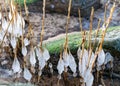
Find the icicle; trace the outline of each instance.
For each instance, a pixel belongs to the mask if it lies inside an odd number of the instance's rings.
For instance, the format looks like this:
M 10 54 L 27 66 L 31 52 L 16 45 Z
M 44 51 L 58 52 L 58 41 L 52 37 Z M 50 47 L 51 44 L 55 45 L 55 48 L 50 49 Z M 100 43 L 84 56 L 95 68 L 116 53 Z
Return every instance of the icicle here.
M 64 66 L 67 68 L 69 65 L 69 57 L 68 53 L 63 52 L 63 56 Z
M 92 51 L 92 53 L 89 64 L 89 66 L 88 64 L 89 68 L 92 68 L 92 63 L 94 59 L 94 53 Z
M 17 42 L 16 38 L 15 37 L 11 37 L 11 40 L 10 41 L 13 48 L 14 50 L 16 48 Z
M 85 59 L 85 63 L 86 67 L 88 63 L 88 56 L 89 58 L 88 53 L 88 52 L 85 48 L 84 50 L 83 59 Z
M 113 58 L 109 52 L 108 51 L 105 55 L 105 59 L 104 64 L 106 64 L 111 61 L 112 62 L 113 62 Z
M 88 61 L 87 57 L 88 59 L 88 52 L 85 48 L 84 50 L 83 57 L 82 56 L 81 68 L 82 66 L 81 71 L 81 76 L 83 77 L 85 72 L 87 68 Z
M 31 43 L 30 42 L 27 38 L 24 38 L 24 45 L 27 46 Z
M 46 63 L 45 59 L 42 57 L 40 57 L 38 58 L 39 62 L 39 67 L 41 71 L 44 67 L 45 67 Z
M 98 55 L 97 62 L 97 69 L 98 71 L 101 70 L 101 65 L 103 65 L 105 60 L 105 54 L 103 50 L 103 48 Z
M 19 23 L 22 27 L 22 24 L 24 29 L 25 26 L 25 22 L 22 16 L 21 17 L 19 13 L 17 13 L 17 19 L 18 25 Z M 22 28 L 21 27 L 21 29 L 22 29 Z
M 35 49 L 36 53 L 36 56 L 39 57 L 37 58 L 42 57 L 42 52 L 41 54 L 40 48 L 36 47 Z
M 12 15 L 10 11 L 8 15 L 10 21 L 12 19 Z
M 81 54 L 81 48 L 79 47 L 77 51 L 78 60 L 80 58 Z
M 23 44 L 22 51 L 23 56 L 26 56 L 27 54 L 27 49 Z
M 60 58 L 58 63 L 57 68 L 59 75 L 61 75 L 63 73 L 64 69 L 64 61 Z
M 13 31 L 17 33 L 16 34 L 18 37 L 23 35 L 21 34 L 24 34 L 25 30 L 24 32 L 25 23 L 23 18 L 21 17 L 23 16 L 21 16 L 17 13 L 16 19 L 17 18 L 16 22 L 16 26 L 15 30 L 17 31 Z
M 94 78 L 92 74 L 89 69 L 88 69 L 85 74 L 84 80 L 86 84 L 86 86 L 92 86 Z
M 5 18 L 3 19 L 2 20 L 2 28 L 5 32 L 7 30 L 8 24 L 7 20 Z
M 47 60 L 48 62 L 48 60 L 50 57 L 49 51 L 46 49 L 44 49 L 43 56 L 46 62 Z
M 4 32 L 2 29 L 0 32 L 0 41 L 2 41 L 5 33 Z
M 21 70 L 20 65 L 20 64 L 17 58 L 14 58 L 14 60 L 12 66 L 13 73 L 17 73 Z
M 13 30 L 12 25 L 11 23 L 8 29 L 8 31 L 11 35 L 12 33 L 12 28 Z
M 82 65 L 80 61 L 79 62 L 79 73 L 81 77 L 82 69 Z
M 30 53 L 30 62 L 33 67 L 35 67 L 36 61 L 36 59 L 34 50 L 33 49 Z
M 23 77 L 28 81 L 30 81 L 32 77 L 32 75 L 28 69 L 26 68 L 24 68 Z
M 77 66 L 73 56 L 72 55 L 70 51 L 69 53 L 69 66 L 73 73 L 74 73 L 75 75 L 76 71 Z

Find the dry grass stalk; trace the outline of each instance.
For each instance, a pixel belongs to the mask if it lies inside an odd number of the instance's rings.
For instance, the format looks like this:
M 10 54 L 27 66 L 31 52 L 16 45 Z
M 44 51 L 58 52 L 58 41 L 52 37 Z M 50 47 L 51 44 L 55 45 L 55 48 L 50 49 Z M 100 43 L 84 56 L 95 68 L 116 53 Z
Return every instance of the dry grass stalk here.
M 108 4 L 107 2 L 105 5 L 104 17 L 104 22 L 106 22 L 106 17 Z
M 46 0 L 43 0 L 43 6 L 42 11 L 43 9 L 42 22 L 42 30 L 40 36 L 40 48 L 42 51 L 42 44 L 44 33 L 44 26 L 45 16 L 45 12 Z M 39 84 L 40 77 L 38 74 L 38 82 Z
M 79 8 L 78 11 L 79 19 L 80 27 L 80 31 L 82 32 L 83 27 L 82 29 L 82 23 L 81 12 Z M 81 34 L 81 35 L 82 35 L 83 34 Z
M 46 0 L 43 0 L 43 10 L 42 23 L 42 30 L 40 36 L 40 46 L 42 49 L 42 44 L 44 33 L 44 27 L 45 15 L 45 10 Z
M 87 68 L 89 65 L 92 54 L 92 52 L 94 48 L 97 38 L 100 27 L 100 25 L 101 19 L 99 19 L 97 28 L 95 36 L 95 39 L 92 47 L 90 48 L 89 52 L 88 63 Z
M 68 45 L 68 29 L 70 18 L 70 14 L 71 8 L 72 0 L 69 1 L 68 13 L 66 26 L 66 35 L 64 48 L 66 54 L 67 51 Z
M 26 0 L 24 0 L 24 6 L 26 14 L 27 19 L 28 17 L 28 7 L 26 5 Z
M 93 23 L 94 12 L 94 8 L 92 6 L 92 9 L 90 19 L 90 26 L 89 37 L 88 41 L 89 45 L 88 43 L 89 49 L 91 49 L 91 37 L 92 33 Z
M 93 46 L 94 48 L 97 38 L 100 27 L 101 19 L 99 19 L 96 32 L 95 37 L 94 44 L 93 42 Z

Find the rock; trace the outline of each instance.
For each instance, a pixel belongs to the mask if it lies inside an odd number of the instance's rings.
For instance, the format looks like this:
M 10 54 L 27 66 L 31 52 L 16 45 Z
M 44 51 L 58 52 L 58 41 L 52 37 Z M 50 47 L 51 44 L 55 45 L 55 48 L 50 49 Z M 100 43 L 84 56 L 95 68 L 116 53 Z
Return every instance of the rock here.
M 78 15 L 78 8 L 82 9 L 81 10 L 81 15 L 84 16 L 89 16 L 91 11 L 91 7 L 94 7 L 96 9 L 100 8 L 100 0 L 72 0 L 72 2 L 71 15 L 79 16 Z M 53 12 L 65 14 L 69 13 L 68 12 L 68 6 L 69 2 L 68 1 L 70 0 L 46 0 L 46 12 L 51 12 L 49 13 Z M 29 6 L 31 12 L 32 11 L 41 11 L 42 9 L 42 0 L 41 0 L 37 1 L 37 2 L 32 4 L 32 9 L 30 8 L 31 6 Z

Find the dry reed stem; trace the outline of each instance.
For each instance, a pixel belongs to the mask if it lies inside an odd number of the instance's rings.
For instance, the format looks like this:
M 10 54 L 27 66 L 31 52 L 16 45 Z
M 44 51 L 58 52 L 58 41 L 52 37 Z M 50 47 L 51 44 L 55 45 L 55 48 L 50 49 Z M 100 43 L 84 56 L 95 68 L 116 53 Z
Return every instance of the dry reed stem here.
M 90 19 L 90 28 L 89 35 L 88 44 L 90 50 L 91 48 L 91 37 L 92 33 L 93 23 L 94 12 L 94 8 L 92 6 L 92 9 Z
M 84 51 L 85 41 L 86 38 L 85 31 L 81 30 L 83 29 L 82 26 L 82 21 L 80 9 L 78 9 L 79 18 L 80 28 L 81 33 L 82 37 L 82 43 L 81 44 L 82 48 L 82 52 L 79 58 L 79 61 L 81 64 L 83 55 Z
M 26 14 L 27 19 L 28 17 L 28 7 L 26 5 L 26 0 L 24 0 L 24 6 Z
M 42 49 L 42 45 L 44 33 L 44 26 L 45 16 L 45 12 L 46 0 L 43 0 L 43 6 L 42 11 L 43 9 L 42 22 L 42 30 L 40 36 L 40 49 Z M 38 78 L 38 82 L 39 84 L 40 77 L 39 75 Z
M 45 10 L 46 0 L 43 0 L 43 10 L 42 23 L 42 30 L 40 36 L 40 46 L 42 49 L 42 44 L 44 33 L 44 27 L 45 15 Z
M 81 43 L 82 48 L 82 52 L 80 56 L 79 61 L 81 64 L 82 60 L 83 57 L 85 44 L 86 34 L 84 30 L 83 36 L 82 39 L 83 37 L 82 41 L 82 45 Z
M 22 23 L 22 38 L 21 36 L 22 42 L 22 49 L 24 46 L 24 34 L 23 30 L 24 32 L 23 21 Z M 24 63 L 23 61 L 23 66 L 25 69 L 26 61 L 26 57 L 24 55 L 23 59 Z M 22 17 L 21 6 L 20 8 L 20 16 Z M 22 18 L 20 19 L 22 20 Z
M 106 17 L 108 4 L 107 2 L 105 5 L 104 17 L 104 22 L 106 22 Z
M 99 52 L 102 48 L 102 46 L 104 39 L 104 38 L 106 34 L 106 32 L 110 23 L 112 19 L 113 14 L 116 4 L 115 6 L 115 2 L 110 10 L 110 14 L 107 20 L 104 24 L 106 24 L 105 29 L 103 32 L 103 37 L 102 37 L 99 49 Z
M 82 27 L 82 22 L 81 13 L 80 9 L 78 9 L 79 19 L 80 26 L 80 30 L 82 33 L 83 28 Z M 83 34 L 81 34 L 81 35 L 82 35 Z
M 67 52 L 68 44 L 68 28 L 70 20 L 70 14 L 71 8 L 72 0 L 69 0 L 68 15 L 67 17 L 66 30 L 66 36 L 64 48 L 65 54 Z
M 89 50 L 88 62 L 87 66 L 88 68 L 89 64 L 92 53 L 91 40 L 92 33 L 93 23 L 94 12 L 94 8 L 92 7 L 90 18 L 90 25 L 89 30 L 90 28 L 89 33 L 88 37 L 89 35 L 88 43 L 88 49 L 86 50 Z
M 95 40 L 94 41 L 93 46 L 95 46 L 95 43 L 97 39 L 98 34 L 100 27 L 101 19 L 99 19 L 96 32 L 95 36 Z
M 95 43 L 97 39 L 98 34 L 100 27 L 101 19 L 99 19 L 97 29 L 95 36 L 95 39 L 92 47 L 90 48 L 89 53 L 88 61 L 87 68 L 89 65 L 92 54 L 93 49 L 95 45 Z

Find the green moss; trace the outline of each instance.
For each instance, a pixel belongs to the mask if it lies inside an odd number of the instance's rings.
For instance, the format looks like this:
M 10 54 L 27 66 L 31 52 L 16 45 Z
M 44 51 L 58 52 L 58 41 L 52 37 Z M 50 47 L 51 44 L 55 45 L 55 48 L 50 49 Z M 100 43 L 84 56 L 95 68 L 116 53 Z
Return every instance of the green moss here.
M 111 27 L 107 29 L 107 32 L 110 32 L 114 30 L 120 30 L 120 26 L 113 26 L 115 27 Z
M 60 39 L 52 41 L 46 44 L 47 49 L 49 50 L 51 54 L 55 54 L 53 53 L 58 54 L 61 48 L 62 49 L 63 49 L 63 45 L 65 41 L 65 38 L 60 38 Z M 73 49 L 77 48 L 80 44 L 81 42 L 81 38 L 80 34 L 69 34 L 68 38 L 69 40 L 69 48 L 73 50 Z
M 26 4 L 28 5 L 35 2 L 40 1 L 38 0 L 26 0 Z M 24 5 L 24 0 L 15 0 L 15 2 L 21 5 Z

